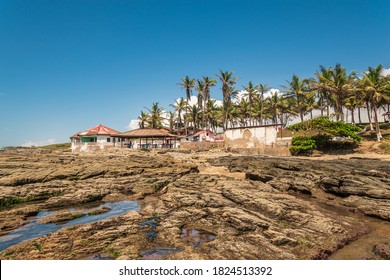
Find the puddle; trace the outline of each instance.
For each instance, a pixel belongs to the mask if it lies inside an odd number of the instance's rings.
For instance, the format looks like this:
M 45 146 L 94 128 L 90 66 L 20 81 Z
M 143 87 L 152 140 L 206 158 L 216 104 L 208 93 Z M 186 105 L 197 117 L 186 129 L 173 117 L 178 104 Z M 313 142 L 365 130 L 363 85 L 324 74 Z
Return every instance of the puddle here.
M 140 254 L 143 258 L 145 260 L 158 260 L 165 256 L 166 255 L 177 252 L 182 250 L 183 249 L 171 248 L 158 248 L 156 249 L 150 250 L 142 252 Z
M 188 228 L 183 228 L 182 231 L 181 237 L 183 241 L 187 244 L 192 246 L 193 247 L 199 247 L 204 243 L 212 241 L 216 239 L 216 235 L 213 234 L 205 231 Z
M 155 230 L 158 224 L 158 220 L 157 222 L 156 219 L 150 219 L 152 220 L 148 220 L 140 224 L 143 227 L 148 227 L 153 229 L 147 232 L 146 233 L 147 238 L 149 241 L 153 241 L 156 237 L 157 235 L 157 231 Z
M 366 216 L 336 207 L 314 199 L 300 195 L 293 195 L 295 196 L 312 203 L 327 211 L 343 216 L 351 217 L 365 224 L 368 228 L 369 232 L 349 244 L 338 250 L 328 257 L 329 260 L 353 260 L 376 259 L 379 257 L 373 253 L 373 249 L 376 244 L 390 244 L 390 222 Z
M 132 210 L 139 211 L 140 207 L 138 202 L 132 201 L 119 201 L 121 202 L 109 203 L 102 204 L 100 208 L 105 207 L 109 207 L 111 210 L 101 214 L 93 215 L 86 215 L 82 217 L 72 220 L 63 224 L 42 224 L 38 223 L 39 219 L 40 219 L 56 212 L 47 212 L 43 211 L 38 213 L 29 223 L 10 233 L 0 237 L 0 252 L 7 248 L 11 246 L 22 242 L 29 239 L 40 237 L 59 230 L 64 227 L 95 222 L 103 220 L 123 214 Z
M 374 254 L 373 250 L 375 245 L 382 244 L 390 244 L 390 223 L 385 221 L 375 220 L 371 218 L 366 218 L 366 225 L 368 225 L 370 232 L 340 249 L 327 258 L 330 260 L 357 260 L 372 259 L 376 259 L 379 257 Z

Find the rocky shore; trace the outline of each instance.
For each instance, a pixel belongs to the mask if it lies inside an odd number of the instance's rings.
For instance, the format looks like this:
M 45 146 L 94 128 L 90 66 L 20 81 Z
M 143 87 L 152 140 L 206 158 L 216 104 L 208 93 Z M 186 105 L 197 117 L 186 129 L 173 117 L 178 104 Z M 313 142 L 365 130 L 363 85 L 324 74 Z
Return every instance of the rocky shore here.
M 390 228 L 390 159 L 367 158 L 363 155 L 329 158 L 284 158 L 228 154 L 221 151 L 205 153 L 118 150 L 102 154 L 73 154 L 67 151 L 53 151 L 34 148 L 28 149 L 0 149 L 0 243 L 15 239 L 19 228 L 28 227 L 33 222 L 38 225 L 64 225 L 61 229 L 6 247 L 0 254 L 0 259 L 94 259 L 98 258 L 119 259 L 317 259 L 332 258 L 337 253 L 374 232 L 388 232 Z M 390 259 L 390 236 L 383 234 L 373 239 L 364 253 L 354 256 L 339 254 L 340 258 L 371 259 Z M 140 204 L 139 208 L 116 216 L 111 207 L 102 207 L 102 203 L 113 203 L 122 201 L 134 201 Z M 90 223 L 76 223 L 81 217 L 108 214 L 112 216 Z M 74 224 L 67 226 L 71 220 Z

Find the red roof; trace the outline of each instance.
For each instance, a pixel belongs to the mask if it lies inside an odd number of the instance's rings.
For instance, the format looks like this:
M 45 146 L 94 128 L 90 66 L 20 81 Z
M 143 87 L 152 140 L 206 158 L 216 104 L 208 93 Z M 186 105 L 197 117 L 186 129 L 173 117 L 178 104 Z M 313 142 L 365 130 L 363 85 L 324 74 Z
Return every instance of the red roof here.
M 83 132 L 79 133 L 79 135 L 83 136 L 94 135 L 110 135 L 119 134 L 120 132 L 111 128 L 105 126 L 100 124 L 100 125 L 93 127 Z

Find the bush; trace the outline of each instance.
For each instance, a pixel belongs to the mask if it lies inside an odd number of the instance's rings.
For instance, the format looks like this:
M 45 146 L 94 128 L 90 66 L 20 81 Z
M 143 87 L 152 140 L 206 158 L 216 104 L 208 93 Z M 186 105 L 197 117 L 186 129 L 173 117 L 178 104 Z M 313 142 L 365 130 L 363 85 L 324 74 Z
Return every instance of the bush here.
M 362 131 L 359 127 L 358 127 L 338 121 L 332 121 L 325 117 L 318 117 L 318 118 L 293 125 L 287 128 L 298 133 L 298 135 L 292 138 L 292 146 L 290 150 L 293 155 L 308 154 L 314 149 L 325 150 L 331 150 L 350 149 L 354 147 L 356 143 L 363 139 L 355 133 Z M 348 139 L 339 141 L 332 141 L 331 137 L 344 137 Z
M 314 149 L 319 149 L 325 146 L 327 142 L 330 138 L 330 136 L 324 135 L 317 135 L 315 136 L 296 136 L 292 138 L 292 145 L 290 149 L 290 150 L 293 155 L 308 154 Z
M 304 121 L 304 122 L 293 125 L 288 128 L 289 130 L 297 132 L 302 131 L 306 132 L 315 130 L 316 131 L 320 131 L 320 134 L 331 136 L 349 137 L 356 141 L 362 141 L 362 138 L 356 134 L 362 130 L 358 127 L 350 124 L 346 124 L 340 121 L 332 121 L 325 117 L 319 117 L 312 120 Z

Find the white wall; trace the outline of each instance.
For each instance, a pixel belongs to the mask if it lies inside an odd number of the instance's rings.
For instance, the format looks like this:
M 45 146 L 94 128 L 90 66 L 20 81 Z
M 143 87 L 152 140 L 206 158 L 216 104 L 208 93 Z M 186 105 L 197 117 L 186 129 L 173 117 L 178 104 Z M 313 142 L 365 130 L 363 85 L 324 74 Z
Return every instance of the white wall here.
M 277 135 L 277 131 L 276 127 L 270 126 L 263 127 L 239 128 L 228 129 L 230 130 L 225 131 L 225 140 L 226 146 L 236 148 L 257 148 L 266 145 L 272 145 L 276 143 Z

